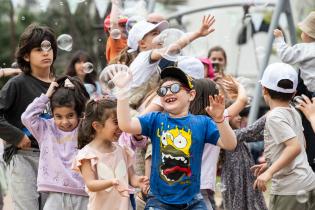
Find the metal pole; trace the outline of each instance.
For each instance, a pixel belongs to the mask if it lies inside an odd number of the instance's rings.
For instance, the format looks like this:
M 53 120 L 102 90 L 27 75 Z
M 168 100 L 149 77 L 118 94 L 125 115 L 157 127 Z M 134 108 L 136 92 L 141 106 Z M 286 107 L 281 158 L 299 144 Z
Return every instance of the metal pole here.
M 285 12 L 286 16 L 289 29 L 290 39 L 291 45 L 293 45 L 297 43 L 296 36 L 296 31 L 294 22 L 292 13 L 292 9 L 290 1 L 288 1 L 287 4 L 286 10 Z
M 269 61 L 272 48 L 273 41 L 274 39 L 273 30 L 278 26 L 279 20 L 281 14 L 284 10 L 286 5 L 289 1 L 285 0 L 279 0 L 276 6 L 272 16 L 272 20 L 270 26 L 269 25 L 267 44 L 266 54 L 264 55 L 262 65 L 259 66 L 258 78 L 257 82 L 262 77 L 264 70 L 268 64 Z M 256 84 L 253 101 L 251 107 L 249 115 L 249 124 L 252 124 L 257 118 L 262 94 L 261 90 L 261 86 L 260 84 Z

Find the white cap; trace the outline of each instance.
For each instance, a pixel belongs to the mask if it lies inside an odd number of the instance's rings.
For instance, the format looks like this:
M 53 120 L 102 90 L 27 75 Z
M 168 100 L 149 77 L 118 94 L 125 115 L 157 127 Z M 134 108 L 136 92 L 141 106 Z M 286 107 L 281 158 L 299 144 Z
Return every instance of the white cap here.
M 283 63 L 274 63 L 269 65 L 268 65 L 263 74 L 263 76 L 260 82 L 262 86 L 275 91 L 283 93 L 294 93 L 296 90 L 298 83 L 298 74 L 296 70 L 290 65 Z M 289 80 L 293 82 L 293 87 L 289 89 L 278 87 L 278 81 L 285 79 Z
M 137 22 L 131 29 L 129 32 L 128 37 L 127 44 L 130 49 L 129 48 L 128 52 L 134 52 L 138 50 L 138 42 L 142 40 L 144 36 L 150 32 L 155 29 L 157 29 L 160 31 L 162 31 L 169 27 L 169 25 L 167 21 L 162 21 L 157 24 L 153 24 L 148 22 L 144 20 Z
M 188 56 L 181 56 L 178 58 L 178 62 L 177 66 L 187 74 L 195 79 L 199 79 L 204 78 L 204 66 L 200 60 L 194 57 Z

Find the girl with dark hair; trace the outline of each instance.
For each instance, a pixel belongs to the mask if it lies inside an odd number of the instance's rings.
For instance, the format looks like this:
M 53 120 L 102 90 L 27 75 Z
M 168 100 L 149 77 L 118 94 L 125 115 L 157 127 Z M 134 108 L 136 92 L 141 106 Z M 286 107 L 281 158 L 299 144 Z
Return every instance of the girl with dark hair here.
M 79 78 L 63 77 L 54 82 L 52 82 L 46 94 L 43 94 L 37 98 L 30 104 L 22 115 L 21 119 L 23 123 L 29 130 L 37 140 L 41 151 L 39 161 L 39 167 L 37 181 L 37 191 L 49 193 L 43 210 L 63 209 L 81 210 L 87 209 L 88 198 L 84 188 L 84 183 L 82 178 L 79 174 L 72 171 L 71 167 L 72 161 L 77 152 L 78 140 L 78 130 L 79 118 L 83 116 L 86 101 L 88 100 L 89 96 Z M 50 101 L 51 109 L 53 115 L 53 119 L 45 119 L 40 117 L 40 113 L 46 108 Z
M 88 190 L 89 198 L 88 210 L 103 209 L 108 209 L 125 210 L 129 209 L 129 192 L 128 183 L 134 187 L 141 187 L 143 190 L 148 184 L 148 178 L 144 176 L 137 176 L 134 171 L 133 164 L 133 152 L 127 147 L 122 147 L 116 142 L 121 134 L 121 131 L 118 126 L 116 111 L 117 106 L 116 101 L 110 99 L 103 98 L 99 99 L 92 99 L 87 103 L 85 115 L 84 119 L 80 122 L 79 133 L 79 149 L 81 149 L 78 154 L 73 165 L 74 170 L 79 171 L 82 175 Z
M 36 185 L 36 180 L 38 168 L 39 152 L 38 144 L 34 137 L 23 125 L 21 121 L 21 115 L 29 104 L 37 97 L 46 92 L 50 84 L 54 78 L 54 71 L 53 64 L 57 55 L 57 46 L 54 32 L 48 27 L 30 24 L 21 35 L 16 52 L 16 59 L 19 67 L 24 73 L 10 79 L 0 91 L 0 137 L 8 143 L 5 149 L 4 158 L 8 165 L 9 188 L 15 210 L 24 209 L 40 209 L 43 201 L 41 194 L 37 192 Z
M 99 84 L 97 81 L 97 73 L 93 67 L 93 72 L 89 73 L 86 73 L 85 70 L 87 62 L 91 63 L 92 64 L 93 63 L 91 58 L 85 51 L 79 50 L 74 53 L 74 54 L 70 62 L 66 72 L 66 75 L 73 77 L 74 76 L 78 76 L 82 82 L 83 82 L 86 89 L 90 96 L 97 96 L 101 94 L 101 89 Z

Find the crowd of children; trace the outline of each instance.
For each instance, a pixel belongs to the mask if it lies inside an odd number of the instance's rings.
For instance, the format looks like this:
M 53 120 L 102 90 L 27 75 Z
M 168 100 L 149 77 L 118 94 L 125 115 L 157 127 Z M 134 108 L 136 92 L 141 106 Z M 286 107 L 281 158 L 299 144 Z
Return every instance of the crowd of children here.
M 189 210 L 216 209 L 214 198 L 217 169 L 220 168 L 223 205 L 224 210 L 315 210 L 315 175 L 309 162 L 306 145 L 313 140 L 304 138 L 301 114 L 305 116 L 315 132 L 315 99 L 303 95 L 295 101 L 299 103 L 294 107 L 290 104 L 297 90 L 299 75 L 290 64 L 298 64 L 300 75 L 311 97 L 315 97 L 314 75 L 315 67 L 315 11 L 311 13 L 299 26 L 302 32 L 301 38 L 303 43 L 290 47 L 285 43 L 282 32 L 276 28 L 274 33 L 277 50 L 283 63 L 273 63 L 266 68 L 260 82 L 264 100 L 271 110 L 251 125 L 241 127 L 239 114 L 249 104 L 245 88 L 234 78 L 224 72 L 227 62 L 226 52 L 220 47 L 212 47 L 207 58 L 193 58 L 180 55 L 175 61 L 170 58 L 191 42 L 214 32 L 215 18 L 210 15 L 204 16 L 199 29 L 183 37 L 166 47 L 155 39 L 161 32 L 169 28 L 169 24 L 161 15 L 153 14 L 134 24 L 130 30 L 125 27 L 129 17 L 119 16 L 108 15 L 104 22 L 105 31 L 110 33 L 105 52 L 108 65 L 101 73 L 98 81 L 96 71 L 86 73 L 83 68 L 84 62 L 93 62 L 85 51 L 75 52 L 63 77 L 56 77 L 53 65 L 57 55 L 57 44 L 54 32 L 50 28 L 34 24 L 29 25 L 21 35 L 16 53 L 16 59 L 19 69 L 0 69 L 0 77 L 13 76 L 0 91 L 0 138 L 5 141 L 4 159 L 8 176 L 9 189 L 14 210 L 54 210 L 58 209 L 85 210 L 149 210 L 153 209 L 166 210 L 185 209 Z M 249 151 L 247 142 L 264 141 L 264 162 L 256 165 Z M 111 35 L 113 17 L 118 20 L 117 27 L 121 33 L 120 39 Z M 271 180 L 269 208 L 267 208 L 263 194 L 267 189 Z M 306 198 L 302 201 L 299 196 Z

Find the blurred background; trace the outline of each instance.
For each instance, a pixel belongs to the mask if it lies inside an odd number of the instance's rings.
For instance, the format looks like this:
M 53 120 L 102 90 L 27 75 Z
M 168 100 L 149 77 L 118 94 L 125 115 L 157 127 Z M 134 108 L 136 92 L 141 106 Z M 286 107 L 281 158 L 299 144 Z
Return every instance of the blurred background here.
M 203 15 L 212 13 L 216 18 L 215 26 L 216 30 L 212 35 L 195 41 L 188 46 L 184 53 L 198 57 L 205 57 L 212 46 L 219 45 L 226 49 L 228 62 L 227 71 L 237 77 L 244 77 L 243 82 L 250 91 L 256 85 L 258 68 L 262 58 L 265 54 L 267 32 L 275 5 L 278 0 L 244 0 L 240 1 L 230 0 L 123 0 L 123 13 L 129 17 L 137 15 L 145 16 L 149 13 L 156 12 L 161 14 L 168 18 L 172 26 L 187 32 L 198 29 Z M 34 22 L 47 25 L 54 29 L 57 36 L 61 34 L 69 34 L 73 40 L 72 52 L 59 50 L 55 65 L 58 75 L 64 71 L 73 52 L 79 49 L 87 51 L 93 58 L 95 66 L 99 72 L 105 67 L 106 63 L 104 53 L 105 45 L 107 37 L 103 29 L 103 23 L 105 18 L 110 12 L 111 5 L 110 0 L 0 0 L 0 67 L 10 67 L 14 60 L 15 49 L 18 42 L 18 38 L 27 25 Z M 292 10 L 295 24 L 302 20 L 310 11 L 315 10 L 315 0 L 291 0 Z M 280 27 L 286 32 L 288 27 L 284 13 L 280 19 Z M 225 7 L 214 9 L 204 9 L 212 6 L 225 5 Z M 273 51 L 270 62 L 277 60 L 277 55 Z M 5 80 L 0 80 L 0 88 L 4 84 Z M 296 35 L 299 42 L 299 30 Z M 200 10 L 193 12 L 196 8 Z

